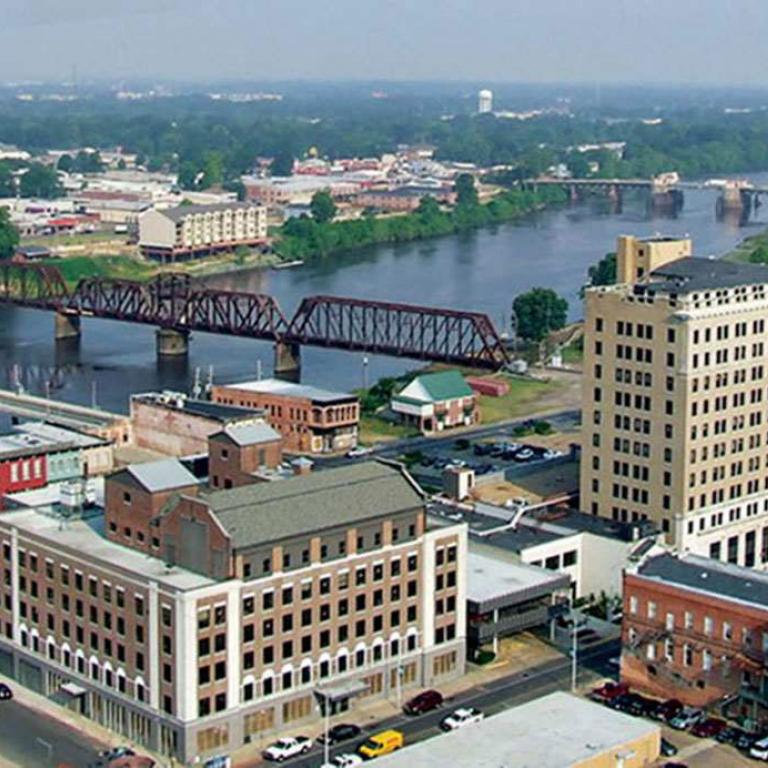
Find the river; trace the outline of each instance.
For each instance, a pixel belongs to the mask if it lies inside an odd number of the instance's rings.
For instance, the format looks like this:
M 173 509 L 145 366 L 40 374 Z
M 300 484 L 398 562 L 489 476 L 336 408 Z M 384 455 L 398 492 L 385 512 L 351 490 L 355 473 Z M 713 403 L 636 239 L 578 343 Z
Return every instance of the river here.
M 686 191 L 685 206 L 676 218 L 647 214 L 641 200 L 626 199 L 622 213 L 612 213 L 595 201 L 542 212 L 517 222 L 475 232 L 404 245 L 372 247 L 294 269 L 243 272 L 209 278 L 211 286 L 268 293 L 276 297 L 286 313 L 292 313 L 301 298 L 314 293 L 400 301 L 488 312 L 500 329 L 506 327 L 513 297 L 535 286 L 551 287 L 568 299 L 572 320 L 582 315 L 578 292 L 589 266 L 615 247 L 616 236 L 623 233 L 644 236 L 656 234 L 693 236 L 696 255 L 719 255 L 733 248 L 744 236 L 768 226 L 768 208 L 758 209 L 745 227 L 731 220 L 715 220 L 715 191 Z M 0 386 L 9 387 L 18 379 L 29 392 L 44 393 L 47 389 L 57 398 L 126 412 L 129 393 L 162 389 L 188 390 L 199 367 L 203 383 L 212 367 L 215 382 L 237 381 L 271 373 L 272 345 L 240 338 L 194 333 L 187 359 L 156 361 L 153 328 L 97 319 L 84 319 L 82 341 L 77 349 L 58 350 L 53 340 L 53 317 L 50 313 L 0 306 Z M 309 348 L 303 349 L 302 381 L 344 390 L 419 366 L 419 362 L 372 356 L 364 371 L 363 354 Z M 752 174 L 754 181 L 768 183 L 768 174 Z

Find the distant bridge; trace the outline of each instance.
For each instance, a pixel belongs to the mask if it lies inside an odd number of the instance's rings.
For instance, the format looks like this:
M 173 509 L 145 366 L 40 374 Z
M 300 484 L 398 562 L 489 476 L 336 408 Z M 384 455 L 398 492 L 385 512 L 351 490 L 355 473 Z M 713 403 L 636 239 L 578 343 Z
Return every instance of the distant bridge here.
M 301 345 L 357 351 L 498 370 L 509 362 L 508 352 L 488 315 L 481 313 L 389 302 L 327 296 L 305 297 L 292 318 L 288 319 L 275 299 L 268 295 L 205 288 L 185 275 L 167 273 L 147 282 L 100 278 L 84 278 L 70 291 L 57 267 L 2 261 L 0 265 L 0 302 L 56 312 L 56 339 L 79 338 L 81 317 L 96 317 L 157 326 L 157 354 L 178 355 L 187 353 L 189 332 L 200 331 L 272 341 L 275 345 L 275 372 L 287 374 L 299 372 Z

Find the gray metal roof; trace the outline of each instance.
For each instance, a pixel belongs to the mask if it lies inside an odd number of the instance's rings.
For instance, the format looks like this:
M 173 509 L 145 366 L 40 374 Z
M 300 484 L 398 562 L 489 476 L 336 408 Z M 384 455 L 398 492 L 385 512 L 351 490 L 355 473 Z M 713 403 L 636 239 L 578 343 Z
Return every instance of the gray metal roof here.
M 467 600 L 477 605 L 482 610 L 536 598 L 559 589 L 569 588 L 571 578 L 565 574 L 489 556 L 470 549 L 468 556 L 467 581 L 468 581 Z
M 651 282 L 642 287 L 649 290 L 658 289 L 670 292 L 686 293 L 758 284 L 768 284 L 768 268 L 762 265 L 734 262 L 717 259 L 686 257 L 668 263 L 654 270 L 651 274 Z
M 307 399 L 321 403 L 328 403 L 343 400 L 349 401 L 357 399 L 355 395 L 348 393 L 335 392 L 308 385 L 304 385 L 273 378 L 222 385 L 232 389 Z
M 328 528 L 346 526 L 423 506 L 423 498 L 406 476 L 398 469 L 374 462 L 362 462 L 273 483 L 263 483 L 207 493 L 202 496 L 232 538 L 234 548 L 243 548 Z
M 721 562 L 708 558 L 687 554 L 677 556 L 666 553 L 645 560 L 636 570 L 639 575 L 662 582 L 711 594 L 721 599 L 732 599 L 764 607 L 768 607 L 768 575 L 753 569 Z
M 228 210 L 233 210 L 255 208 L 261 207 L 253 203 L 239 202 L 233 202 L 229 203 L 219 203 L 207 205 L 185 205 L 157 211 L 174 221 L 179 221 L 191 215 L 210 213 Z
M 252 445 L 267 442 L 273 442 L 281 439 L 281 435 L 265 422 L 252 422 L 248 423 L 233 424 L 229 425 L 215 435 L 225 434 L 237 444 L 241 446 Z
M 165 459 L 151 462 L 129 465 L 126 469 L 134 478 L 140 484 L 150 492 L 169 490 L 186 486 L 196 485 L 199 481 L 194 475 L 190 473 L 182 463 L 175 459 Z

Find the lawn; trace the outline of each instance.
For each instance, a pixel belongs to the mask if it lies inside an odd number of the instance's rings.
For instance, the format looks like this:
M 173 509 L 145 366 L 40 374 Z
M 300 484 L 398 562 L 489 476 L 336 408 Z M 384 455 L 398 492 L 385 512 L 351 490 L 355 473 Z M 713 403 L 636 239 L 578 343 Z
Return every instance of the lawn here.
M 417 436 L 420 432 L 412 427 L 392 423 L 377 417 L 364 415 L 360 417 L 359 432 L 359 442 L 364 445 L 370 445 L 376 443 L 385 442 Z
M 59 270 L 67 284 L 74 285 L 82 278 L 93 277 L 106 277 L 133 280 L 146 280 L 157 274 L 158 270 L 157 266 L 134 258 L 123 256 L 108 256 L 76 256 L 59 259 L 43 260 L 41 263 L 55 267 Z
M 554 382 L 546 382 L 518 377 L 503 376 L 510 385 L 510 390 L 508 394 L 500 397 L 480 396 L 479 403 L 481 414 L 481 423 L 490 424 L 510 419 L 527 416 L 542 408 L 542 400 L 555 393 L 560 389 L 561 385 Z

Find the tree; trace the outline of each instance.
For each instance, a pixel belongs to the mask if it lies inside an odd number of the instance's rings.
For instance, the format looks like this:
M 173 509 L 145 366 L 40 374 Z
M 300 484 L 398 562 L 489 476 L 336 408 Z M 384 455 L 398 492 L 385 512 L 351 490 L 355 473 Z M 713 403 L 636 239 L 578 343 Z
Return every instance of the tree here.
M 294 157 L 292 153 L 288 151 L 280 151 L 274 158 L 270 166 L 270 171 L 272 176 L 289 176 L 292 174 L 294 161 Z
M 21 176 L 20 187 L 20 193 L 21 197 L 36 197 L 49 199 L 57 197 L 61 192 L 61 188 L 59 184 L 56 170 L 37 163 L 33 163 L 28 166 L 27 171 Z
M 549 332 L 562 328 L 567 321 L 568 302 L 551 289 L 537 287 L 516 297 L 513 304 L 513 310 L 516 320 L 517 333 L 522 339 L 538 342 L 545 338 Z
M 478 196 L 475 187 L 475 180 L 471 174 L 463 173 L 456 178 L 454 186 L 457 198 L 457 205 L 470 207 L 478 204 Z
M 8 209 L 4 208 L 0 208 L 0 259 L 6 259 L 12 257 L 19 242 L 19 236 L 18 232 L 10 219 L 10 215 Z
M 72 156 L 68 154 L 63 154 L 59 159 L 57 165 L 57 169 L 63 172 L 68 173 L 72 171 L 74 163 Z
M 595 286 L 612 285 L 616 283 L 617 276 L 616 253 L 610 252 L 598 262 L 588 268 L 588 286 Z
M 337 208 L 330 194 L 326 191 L 318 191 L 313 196 L 311 200 L 310 207 L 312 218 L 317 222 L 321 224 L 330 222 L 336 216 Z

